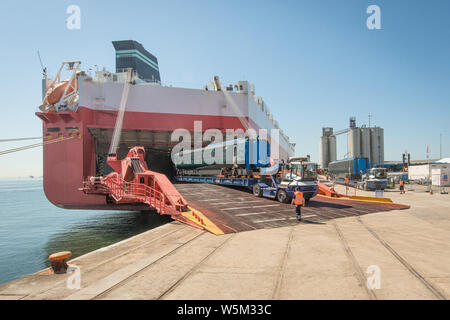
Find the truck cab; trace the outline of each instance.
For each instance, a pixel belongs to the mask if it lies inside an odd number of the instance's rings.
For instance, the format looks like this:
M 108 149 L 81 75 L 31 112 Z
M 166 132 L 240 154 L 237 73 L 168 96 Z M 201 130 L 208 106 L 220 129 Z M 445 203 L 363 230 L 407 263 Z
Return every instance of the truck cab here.
M 366 173 L 361 177 L 362 189 L 367 190 L 383 190 L 386 188 L 387 184 L 387 169 L 385 168 L 372 168 Z
M 295 196 L 294 193 L 297 187 L 303 192 L 304 199 L 307 201 L 316 195 L 318 191 L 317 176 L 317 164 L 309 162 L 293 161 L 288 163 L 282 173 L 282 177 L 281 181 L 279 185 L 278 200 L 282 202 L 280 198 L 284 197 L 283 190 L 287 196 L 287 203 Z
M 270 198 L 276 198 L 279 202 L 288 203 L 295 197 L 294 193 L 298 187 L 303 193 L 304 199 L 307 201 L 316 195 L 318 191 L 317 174 L 317 163 L 306 162 L 306 158 L 297 157 L 297 158 L 292 159 L 287 163 L 280 164 L 278 172 L 274 175 L 262 177 L 259 183 L 254 186 L 254 194 L 258 196 L 262 196 Z

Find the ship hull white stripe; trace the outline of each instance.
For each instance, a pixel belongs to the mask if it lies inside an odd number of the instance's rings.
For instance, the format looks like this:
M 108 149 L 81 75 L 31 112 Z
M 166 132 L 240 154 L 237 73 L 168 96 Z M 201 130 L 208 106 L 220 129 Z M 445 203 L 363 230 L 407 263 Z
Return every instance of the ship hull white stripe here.
M 167 114 L 204 116 L 237 117 L 236 113 L 231 106 L 229 106 L 224 96 L 223 92 L 201 90 L 197 89 L 177 88 L 148 84 L 134 85 L 130 89 L 126 110 L 132 112 L 154 113 Z M 99 110 L 118 111 L 123 87 L 123 83 L 117 82 L 104 82 L 83 81 L 80 87 L 80 105 L 95 110 Z M 229 93 L 242 115 L 246 117 L 259 128 L 267 130 L 270 137 L 271 130 L 275 128 L 272 123 L 267 117 L 264 111 L 260 109 L 252 97 L 244 93 L 229 92 Z M 293 156 L 294 151 L 291 145 L 280 135 L 280 147 Z

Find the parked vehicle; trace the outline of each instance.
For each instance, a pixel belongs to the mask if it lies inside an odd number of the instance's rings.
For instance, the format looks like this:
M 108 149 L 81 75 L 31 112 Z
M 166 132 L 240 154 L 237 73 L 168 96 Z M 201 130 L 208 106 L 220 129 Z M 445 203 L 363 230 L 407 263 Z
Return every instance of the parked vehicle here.
M 368 158 L 350 158 L 331 162 L 328 167 L 328 175 L 339 184 L 345 184 L 345 178 L 348 178 L 348 186 L 355 187 L 365 190 L 385 190 L 387 183 L 387 168 L 374 168 L 370 169 L 370 163 Z
M 294 193 L 297 188 L 302 191 L 306 202 L 318 193 L 317 174 L 317 164 L 309 162 L 307 157 L 295 157 L 291 158 L 285 163 L 275 164 L 270 167 L 268 161 L 270 153 L 263 153 L 257 152 L 258 156 L 254 155 L 256 150 L 261 150 L 261 140 L 252 141 L 247 138 L 244 141 L 240 140 L 234 142 L 241 144 L 242 151 L 237 153 L 239 156 L 233 158 L 233 163 L 223 165 L 219 164 L 205 165 L 194 168 L 187 169 L 184 164 L 177 165 L 177 171 L 176 180 L 182 182 L 188 182 L 207 183 L 232 186 L 240 186 L 249 188 L 255 196 L 276 199 L 283 203 L 289 203 L 294 196 Z M 234 148 L 232 141 L 228 141 L 223 144 L 224 148 Z M 267 145 L 267 150 L 271 150 L 267 142 L 263 142 Z M 216 144 L 215 148 L 221 148 L 222 146 Z M 240 157 L 241 161 L 237 158 Z

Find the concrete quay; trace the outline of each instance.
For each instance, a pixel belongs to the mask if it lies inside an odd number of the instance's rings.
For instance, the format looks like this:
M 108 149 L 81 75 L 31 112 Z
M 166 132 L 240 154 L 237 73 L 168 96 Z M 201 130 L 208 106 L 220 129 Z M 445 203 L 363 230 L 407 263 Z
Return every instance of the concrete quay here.
M 177 222 L 173 222 L 69 261 L 69 265 L 76 265 L 80 271 L 80 289 L 75 288 L 67 283 L 76 273 L 57 275 L 46 269 L 0 286 L 0 299 L 448 299 L 450 295 L 450 195 L 436 193 L 431 196 L 419 187 L 412 191 L 408 191 L 408 185 L 406 195 L 400 195 L 398 191 L 386 191 L 385 195 L 395 202 L 410 205 L 410 209 L 371 213 L 359 216 L 338 217 L 324 221 L 316 220 L 290 224 L 286 226 L 265 228 L 222 235 L 215 235 Z M 373 192 L 357 191 L 359 195 L 373 195 Z M 372 280 L 372 290 L 367 287 L 367 279 Z M 343 186 L 336 186 L 339 192 L 345 192 Z

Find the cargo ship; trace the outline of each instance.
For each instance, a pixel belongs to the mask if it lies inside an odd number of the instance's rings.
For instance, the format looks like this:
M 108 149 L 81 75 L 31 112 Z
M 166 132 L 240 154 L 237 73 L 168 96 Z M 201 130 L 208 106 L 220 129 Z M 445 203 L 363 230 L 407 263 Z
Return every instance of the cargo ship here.
M 113 170 L 106 163 L 113 134 L 121 107 L 125 106 L 120 139 L 116 152 L 119 159 L 124 158 L 131 147 L 142 146 L 146 149 L 146 159 L 149 169 L 166 174 L 169 178 L 173 176 L 175 169 L 171 159 L 171 150 L 178 142 L 170 139 L 174 130 L 183 129 L 194 132 L 195 123 L 201 122 L 200 130 L 219 129 L 225 135 L 226 129 L 266 129 L 271 148 L 278 150 L 278 161 L 283 161 L 294 155 L 295 145 L 282 130 L 261 97 L 255 95 L 255 87 L 247 81 L 240 81 L 222 88 L 218 77 L 201 89 L 181 88 L 162 85 L 157 58 L 146 50 L 139 42 L 133 40 L 113 41 L 116 60 L 116 72 L 110 72 L 105 69 L 94 71 L 81 71 L 80 61 L 69 61 L 63 62 L 56 76 L 50 80 L 44 71 L 43 88 L 43 101 L 36 114 L 43 122 L 43 174 L 45 195 L 55 206 L 71 209 L 106 209 L 137 210 L 136 205 L 118 205 L 103 195 L 87 195 L 79 190 L 86 178 L 90 176 L 104 176 Z M 68 72 L 68 78 L 63 80 L 61 75 Z M 270 132 L 277 132 L 278 137 L 272 137 Z

